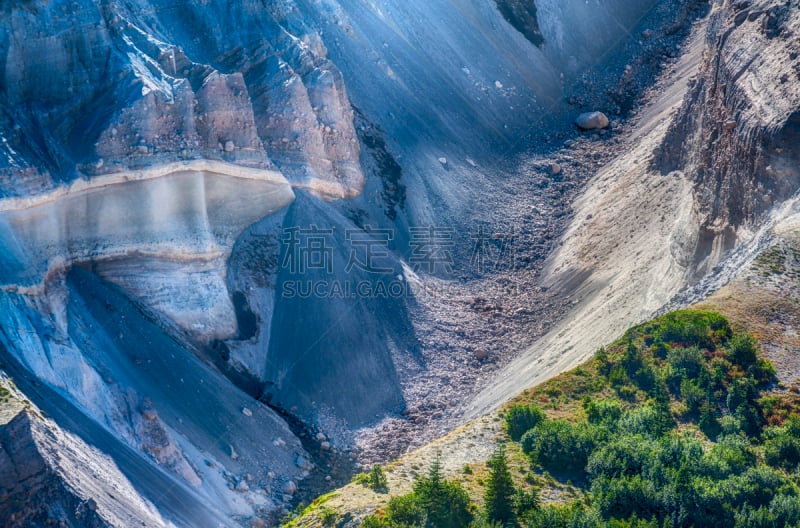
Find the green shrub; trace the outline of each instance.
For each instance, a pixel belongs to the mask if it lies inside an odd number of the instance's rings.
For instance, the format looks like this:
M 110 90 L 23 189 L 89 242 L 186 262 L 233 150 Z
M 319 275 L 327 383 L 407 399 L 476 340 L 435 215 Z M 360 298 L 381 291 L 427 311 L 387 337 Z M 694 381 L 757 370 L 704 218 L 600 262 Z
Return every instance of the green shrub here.
M 604 399 L 595 401 L 587 396 L 583 401 L 583 408 L 589 423 L 596 425 L 604 425 L 610 429 L 614 429 L 623 413 L 622 405 L 620 401 L 613 399 Z
M 748 505 L 741 509 L 737 514 L 735 520 L 735 528 L 764 528 L 787 527 L 796 527 L 800 525 L 800 501 L 797 496 L 780 494 L 773 498 L 769 505 L 756 508 Z
M 340 517 L 337 511 L 324 506 L 319 509 L 318 516 L 323 526 L 328 527 L 334 527 Z
M 667 355 L 666 361 L 677 370 L 682 371 L 684 376 L 697 377 L 704 368 L 705 360 L 703 352 L 696 346 L 686 347 L 674 348 L 669 351 Z
M 390 525 L 413 526 L 422 526 L 425 522 L 426 517 L 425 512 L 418 497 L 413 493 L 394 497 L 388 502 L 386 509 L 386 519 Z
M 360 528 L 388 528 L 388 522 L 379 518 L 375 515 L 369 515 L 363 519 L 360 525 Z
M 759 394 L 758 389 L 754 380 L 750 377 L 735 379 L 731 384 L 727 397 L 726 402 L 728 409 L 738 421 L 740 430 L 751 436 L 758 435 L 764 423 L 764 419 L 760 408 L 757 402 Z
M 795 470 L 800 464 L 800 438 L 798 434 L 800 427 L 800 420 L 793 417 L 791 421 L 783 427 L 776 427 L 768 429 L 764 432 L 765 439 L 764 444 L 764 459 L 770 466 L 783 468 L 787 470 Z
M 382 493 L 388 491 L 388 482 L 384 471 L 381 466 L 376 464 L 372 468 L 369 473 L 359 473 L 353 476 L 352 481 L 354 483 L 360 484 L 373 490 L 374 491 Z
M 519 441 L 524 434 L 545 419 L 545 414 L 538 406 L 530 404 L 524 405 L 512 405 L 507 411 L 505 417 L 507 431 L 512 440 Z
M 628 384 L 618 386 L 617 391 L 618 396 L 625 401 L 632 402 L 636 401 L 637 394 L 637 390 L 635 386 Z
M 767 384 L 776 380 L 776 370 L 773 364 L 765 359 L 759 358 L 748 368 L 747 372 L 748 376 L 752 377 L 758 384 Z
M 513 499 L 514 510 L 516 514 L 517 518 L 521 519 L 531 512 L 537 510 L 540 506 L 540 499 L 537 491 L 533 490 L 530 491 L 522 489 L 517 489 Z
M 740 366 L 745 370 L 749 367 L 754 364 L 757 358 L 757 344 L 754 338 L 748 334 L 736 334 L 730 341 L 726 353 L 726 358 L 734 364 Z
M 549 505 L 533 512 L 528 516 L 526 524 L 527 528 L 603 528 L 605 524 L 599 514 L 594 510 L 587 510 L 578 503 L 574 503 L 569 505 Z
M 625 370 L 623 366 L 619 365 L 615 365 L 610 367 L 607 375 L 609 382 L 613 388 L 618 388 L 628 384 L 629 379 Z
M 623 435 L 614 439 L 609 443 L 596 449 L 589 458 L 586 468 L 587 472 L 592 479 L 603 477 L 619 478 L 623 476 L 641 474 L 646 468 L 651 458 L 659 452 L 659 446 L 657 442 L 639 435 L 622 433 Z
M 484 515 L 479 515 L 470 523 L 469 528 L 503 528 L 502 523 L 491 521 L 487 519 Z
M 732 333 L 727 319 L 718 313 L 690 310 L 683 310 L 667 314 L 650 324 L 656 325 L 655 334 L 656 338 L 665 342 L 680 344 L 713 350 L 720 344 L 724 344 L 729 338 Z
M 656 438 L 662 434 L 662 418 L 656 405 L 650 403 L 627 411 L 620 420 L 618 426 L 620 430 L 632 435 L 640 435 L 646 437 Z
M 522 437 L 521 444 L 523 451 L 545 468 L 554 473 L 572 473 L 583 472 L 591 452 L 603 436 L 603 430 L 584 421 L 575 424 L 561 420 L 548 420 L 541 423 Z
M 716 479 L 723 479 L 735 474 L 741 474 L 756 463 L 756 458 L 751 449 L 749 441 L 741 435 L 727 435 L 718 437 L 717 441 L 703 457 L 699 464 L 699 470 L 703 475 L 712 477 Z
M 691 379 L 684 378 L 681 382 L 680 387 L 680 394 L 681 398 L 691 412 L 695 412 L 699 411 L 701 406 L 707 399 L 706 392 L 699 386 L 697 382 Z
M 710 440 L 715 440 L 722 431 L 722 426 L 717 417 L 717 409 L 715 404 L 709 399 L 701 405 L 700 412 L 700 419 L 698 423 L 699 428 Z

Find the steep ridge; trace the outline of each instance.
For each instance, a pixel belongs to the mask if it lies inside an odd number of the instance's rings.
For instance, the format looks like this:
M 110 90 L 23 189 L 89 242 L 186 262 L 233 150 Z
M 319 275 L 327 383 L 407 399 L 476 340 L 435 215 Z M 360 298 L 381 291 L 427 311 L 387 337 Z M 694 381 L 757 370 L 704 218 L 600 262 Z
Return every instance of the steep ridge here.
M 681 169 L 694 180 L 702 218 L 695 264 L 698 276 L 708 271 L 718 262 L 725 251 L 752 237 L 760 222 L 773 207 L 794 195 L 800 182 L 798 168 L 798 110 L 800 95 L 797 86 L 799 75 L 797 2 L 736 2 L 716 11 L 711 18 L 706 44 L 714 50 L 713 58 L 706 61 L 653 165 L 665 173 Z
M 174 526 L 162 518 L 151 504 L 143 500 L 109 457 L 88 445 L 75 435 L 64 432 L 51 421 L 42 418 L 40 411 L 22 396 L 6 377 L 1 377 L 0 388 L 3 411 L 0 417 L 0 488 L 3 498 L 0 508 L 0 517 L 8 527 L 59 525 L 64 526 L 148 526 L 159 527 Z M 29 500 L 32 493 L 43 499 L 39 501 Z

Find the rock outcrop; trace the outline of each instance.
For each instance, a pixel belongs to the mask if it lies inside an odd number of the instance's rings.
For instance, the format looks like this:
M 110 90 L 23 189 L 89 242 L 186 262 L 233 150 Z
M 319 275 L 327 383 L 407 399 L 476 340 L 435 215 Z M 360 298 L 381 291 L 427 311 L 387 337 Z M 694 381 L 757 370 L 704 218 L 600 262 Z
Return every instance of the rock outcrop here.
M 794 1 L 727 1 L 719 4 L 712 15 L 706 37 L 708 55 L 655 161 L 655 166 L 665 173 L 675 170 L 682 170 L 695 182 L 698 199 L 698 211 L 702 211 L 701 229 L 695 258 L 697 276 L 701 276 L 719 262 L 726 251 L 751 238 L 755 229 L 773 207 L 793 195 L 800 186 L 800 87 L 800 4 Z
M 207 158 L 265 167 L 277 164 L 294 181 L 329 196 L 354 196 L 363 184 L 352 112 L 340 73 L 325 56 L 325 48 L 314 34 L 290 35 L 271 11 L 258 2 L 199 4 L 187 1 L 159 2 L 106 2 L 69 5 L 36 1 L 20 5 L 6 4 L 0 39 L 0 53 L 3 57 L 3 129 L 12 133 L 3 142 L 1 194 L 18 196 L 39 192 L 85 174 L 112 173 L 124 169 L 179 159 Z
M 65 432 L 52 422 L 41 417 L 40 413 L 28 403 L 4 400 L 0 403 L 6 416 L 0 421 L 0 518 L 6 528 L 18 528 L 36 526 L 85 527 L 98 528 L 146 526 L 155 528 L 173 526 L 170 522 L 164 520 L 153 505 L 144 500 L 112 460 L 74 435 Z M 5 384 L 7 380 L 0 379 L 0 384 Z

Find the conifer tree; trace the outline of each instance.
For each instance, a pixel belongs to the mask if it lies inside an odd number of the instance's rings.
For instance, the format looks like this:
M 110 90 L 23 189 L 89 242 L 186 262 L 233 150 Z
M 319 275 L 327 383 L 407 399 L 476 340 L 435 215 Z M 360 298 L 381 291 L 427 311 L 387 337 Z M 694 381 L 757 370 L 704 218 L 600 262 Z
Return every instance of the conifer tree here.
M 505 444 L 499 443 L 492 457 L 486 462 L 489 469 L 489 477 L 484 495 L 485 505 L 485 512 L 488 520 L 498 522 L 504 525 L 515 521 L 514 502 L 515 489 L 507 461 Z

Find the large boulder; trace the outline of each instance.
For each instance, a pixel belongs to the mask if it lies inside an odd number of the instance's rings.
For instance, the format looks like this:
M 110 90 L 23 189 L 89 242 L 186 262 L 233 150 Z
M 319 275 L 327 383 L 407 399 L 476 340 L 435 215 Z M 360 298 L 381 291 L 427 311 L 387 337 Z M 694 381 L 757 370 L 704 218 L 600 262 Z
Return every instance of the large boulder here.
M 575 120 L 575 124 L 580 128 L 584 130 L 596 130 L 605 128 L 609 126 L 609 119 L 604 113 L 597 111 L 588 112 L 580 114 Z

